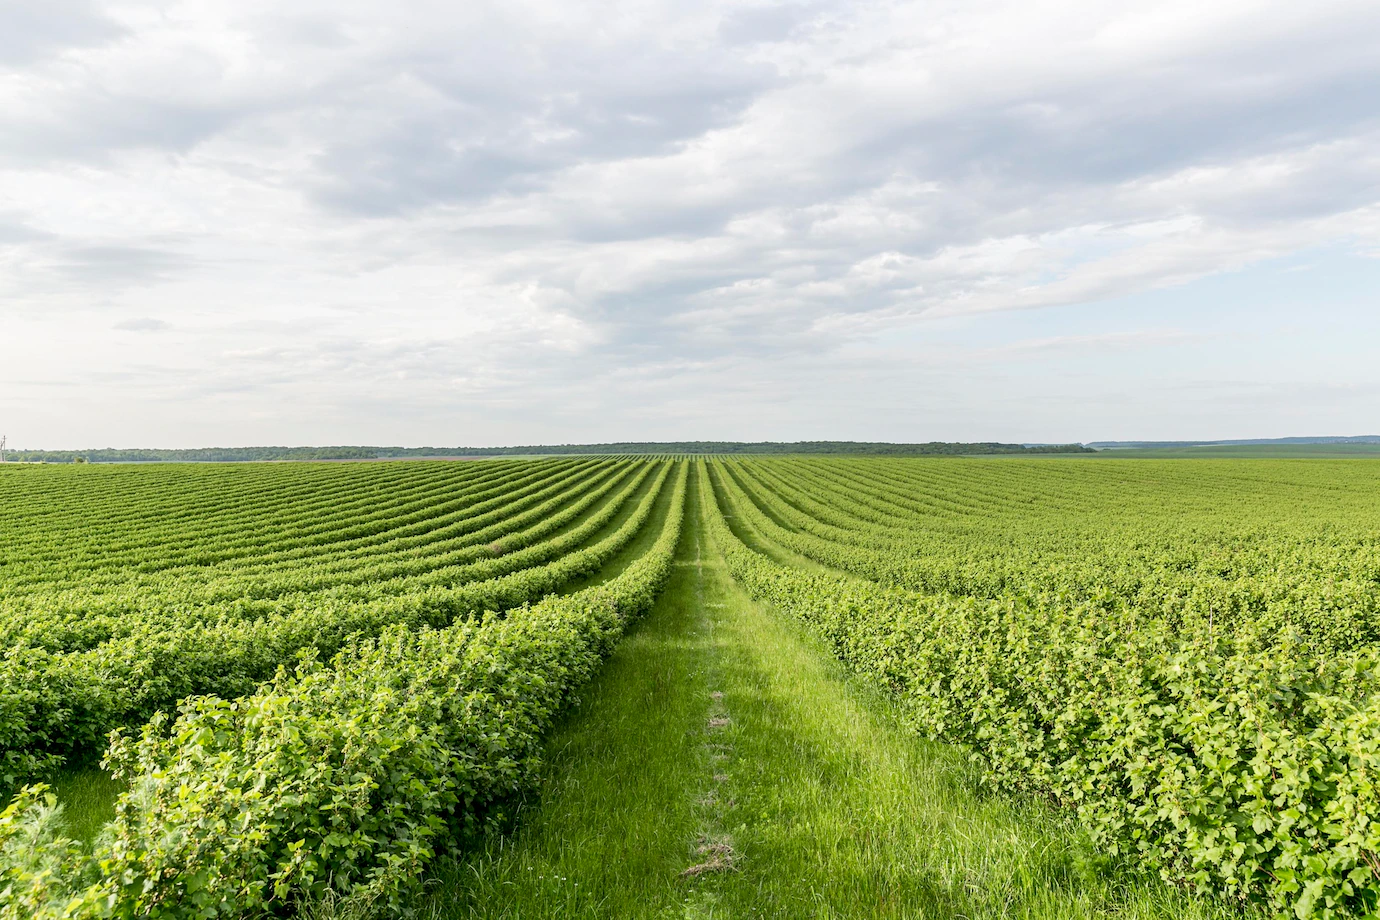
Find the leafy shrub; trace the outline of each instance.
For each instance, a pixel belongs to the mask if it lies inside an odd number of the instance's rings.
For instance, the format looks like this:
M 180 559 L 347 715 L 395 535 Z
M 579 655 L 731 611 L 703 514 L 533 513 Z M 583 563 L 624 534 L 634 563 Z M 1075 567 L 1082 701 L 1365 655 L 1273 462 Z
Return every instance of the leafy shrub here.
M 982 757 L 988 780 L 998 788 L 1043 794 L 1076 809 L 1102 849 L 1159 865 L 1167 878 L 1231 897 L 1262 901 L 1282 916 L 1313 918 L 1372 917 L 1380 904 L 1380 654 L 1369 647 L 1320 656 L 1297 635 L 1244 620 L 1227 634 L 1124 608 L 1109 611 L 1093 603 L 1042 608 L 1019 597 L 989 599 L 917 594 L 826 571 L 806 571 L 779 564 L 745 545 L 707 496 L 710 530 L 736 578 L 752 596 L 799 617 L 824 638 L 842 660 L 899 696 L 914 727 L 929 736 L 968 745 Z M 719 496 L 741 527 L 765 526 L 765 517 L 718 476 Z
M 47 920 L 115 917 L 198 918 L 280 915 L 336 896 L 401 912 L 438 848 L 504 820 L 504 804 L 530 785 L 539 763 L 541 737 L 555 715 L 613 646 L 626 623 L 649 608 L 668 575 L 681 528 L 687 469 L 681 464 L 662 532 L 652 549 L 613 580 L 599 587 L 441 629 L 387 628 L 378 638 L 352 643 L 327 666 L 310 660 L 238 701 L 202 696 L 184 701 L 176 718 L 155 717 L 137 737 L 116 733 L 108 763 L 130 785 L 90 859 L 80 860 L 72 843 L 36 828 L 51 828 L 51 809 L 32 788 L 22 792 L 0 822 L 5 879 L 18 881 L 0 894 L 0 910 Z M 7 841 L 23 839 L 29 856 L 16 856 Z

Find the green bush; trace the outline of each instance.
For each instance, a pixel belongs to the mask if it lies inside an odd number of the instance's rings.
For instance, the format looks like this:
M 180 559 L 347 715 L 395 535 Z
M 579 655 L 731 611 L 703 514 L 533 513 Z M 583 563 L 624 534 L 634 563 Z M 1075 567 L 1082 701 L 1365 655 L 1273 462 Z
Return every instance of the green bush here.
M 0 894 L 0 916 L 45 918 L 200 918 L 280 915 L 328 897 L 364 900 L 401 912 L 439 848 L 506 820 L 506 805 L 531 783 L 539 762 L 541 737 L 555 715 L 611 648 L 628 621 L 648 609 L 668 575 L 681 528 L 687 468 L 680 465 L 665 526 L 653 548 L 616 578 L 597 588 L 442 629 L 387 628 L 378 638 L 351 644 L 328 666 L 309 661 L 238 701 L 202 696 L 184 701 L 176 718 L 155 717 L 136 738 L 116 733 L 108 763 L 130 785 L 90 859 L 77 859 L 73 845 L 52 833 L 53 813 L 34 788 L 21 793 L 0 824 L 7 889 Z
M 615 497 L 573 528 L 497 559 L 489 559 L 448 574 L 454 583 L 409 584 L 401 593 L 374 592 L 342 597 L 326 592 L 294 598 L 284 611 L 275 606 L 208 619 L 199 614 L 151 616 L 131 613 L 125 634 L 79 652 L 57 653 L 22 645 L 0 652 L 0 790 L 15 788 L 13 783 L 41 778 L 63 760 L 97 760 L 111 729 L 138 724 L 194 693 L 239 698 L 305 654 L 333 655 L 353 637 L 377 635 L 386 628 L 438 627 L 491 610 L 505 610 L 542 597 L 568 581 L 595 571 L 631 541 L 646 521 L 672 467 L 646 463 L 636 469 Z M 652 483 L 633 513 L 619 528 L 589 543 L 623 511 L 640 486 Z M 582 508 L 583 498 L 571 507 Z
M 1076 809 L 1101 849 L 1161 867 L 1166 878 L 1230 897 L 1264 902 L 1282 916 L 1310 918 L 1374 917 L 1380 903 L 1380 654 L 1369 647 L 1320 656 L 1299 637 L 1244 620 L 1226 635 L 1124 608 L 1109 611 L 1091 603 L 1042 608 L 1022 598 L 959 598 L 898 590 L 827 571 L 806 571 L 779 564 L 745 545 L 710 500 L 710 529 L 733 574 L 750 595 L 801 618 L 828 642 L 841 659 L 900 697 L 911 724 L 929 736 L 971 746 L 982 757 L 989 782 L 1000 788 L 1045 795 Z M 760 523 L 762 519 L 719 479 L 720 498 L 739 521 Z

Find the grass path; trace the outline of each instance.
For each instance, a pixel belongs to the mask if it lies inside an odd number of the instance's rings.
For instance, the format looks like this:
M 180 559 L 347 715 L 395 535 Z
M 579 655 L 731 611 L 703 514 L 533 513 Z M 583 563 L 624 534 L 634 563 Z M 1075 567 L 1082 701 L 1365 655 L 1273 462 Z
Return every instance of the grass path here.
M 1109 872 L 1087 852 L 1082 836 L 1063 815 L 1041 804 L 985 796 L 975 787 L 974 772 L 960 751 L 916 738 L 902 727 L 887 701 L 856 685 L 828 655 L 783 618 L 750 602 L 729 578 L 701 523 L 702 483 L 695 479 L 676 572 L 652 615 L 632 629 L 548 746 L 547 780 L 514 835 L 442 868 L 423 916 L 494 918 L 792 918 L 1205 917 L 1227 913 L 1158 884 Z

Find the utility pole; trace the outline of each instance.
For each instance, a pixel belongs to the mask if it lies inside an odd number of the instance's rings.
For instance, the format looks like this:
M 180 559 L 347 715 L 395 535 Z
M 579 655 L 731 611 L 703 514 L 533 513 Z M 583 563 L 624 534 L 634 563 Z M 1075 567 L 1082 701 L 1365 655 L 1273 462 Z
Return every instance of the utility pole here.
M 5 453 L 7 440 L 5 435 L 0 435 L 0 463 L 6 462 Z

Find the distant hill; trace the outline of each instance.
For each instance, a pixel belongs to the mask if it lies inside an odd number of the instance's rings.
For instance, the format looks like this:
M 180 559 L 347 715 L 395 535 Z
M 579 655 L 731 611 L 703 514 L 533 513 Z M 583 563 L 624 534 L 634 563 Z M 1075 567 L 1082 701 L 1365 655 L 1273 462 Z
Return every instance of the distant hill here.
M 1030 445 L 989 442 L 972 443 L 950 442 L 905 443 L 830 441 L 776 442 L 621 442 L 597 444 L 536 445 L 507 447 L 429 447 L 415 448 L 355 446 L 312 447 L 262 447 L 175 449 L 99 449 L 68 451 L 9 451 L 10 458 L 22 462 L 237 462 L 260 461 L 322 461 L 554 455 L 620 454 L 787 454 L 917 456 L 998 455 L 1092 453 L 1090 448 L 1080 445 Z
M 1099 450 L 1118 449 L 1149 449 L 1213 447 L 1260 446 L 1355 444 L 1380 444 L 1380 435 L 1354 436 L 1292 437 L 1265 439 L 1214 440 L 1196 441 L 1104 441 L 1088 442 L 1085 446 Z

